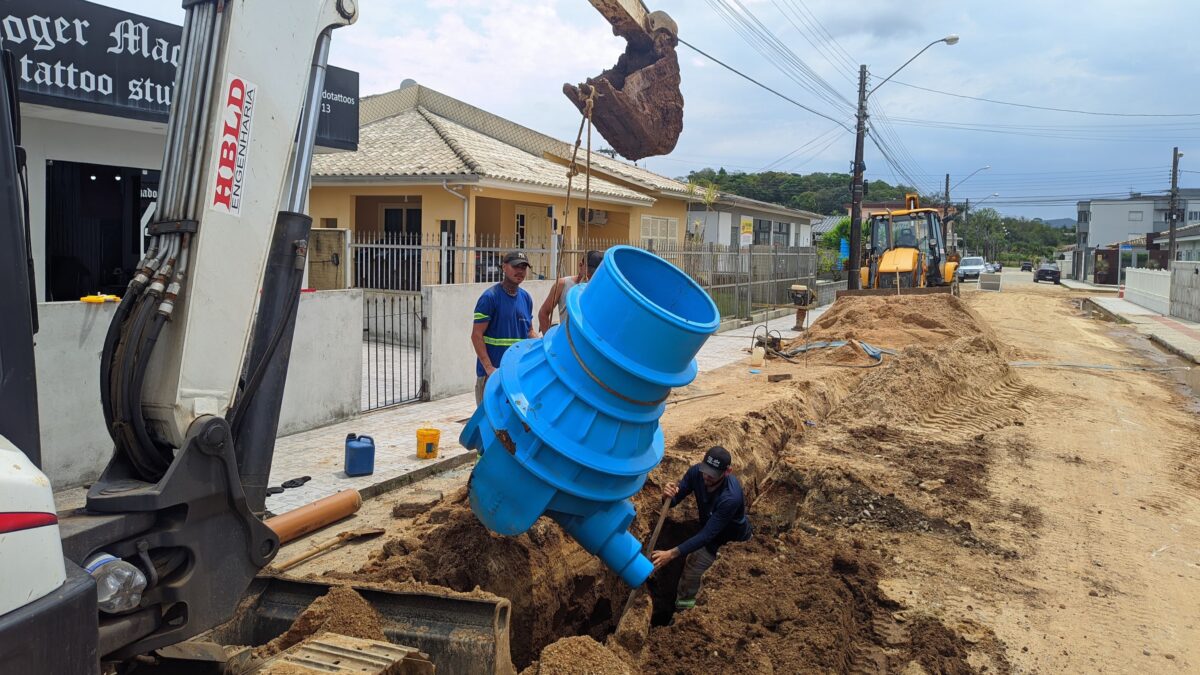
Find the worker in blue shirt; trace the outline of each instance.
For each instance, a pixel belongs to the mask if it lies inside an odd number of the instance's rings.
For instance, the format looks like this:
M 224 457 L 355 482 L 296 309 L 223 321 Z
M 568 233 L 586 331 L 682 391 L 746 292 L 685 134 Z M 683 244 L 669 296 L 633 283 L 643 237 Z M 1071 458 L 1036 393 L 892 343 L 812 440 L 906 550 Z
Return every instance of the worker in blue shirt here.
M 724 447 L 714 446 L 708 450 L 701 462 L 689 468 L 679 483 L 664 486 L 664 497 L 670 499 L 670 507 L 674 507 L 690 494 L 695 495 L 702 527 L 699 532 L 673 549 L 653 551 L 651 558 L 656 570 L 681 556 L 686 556 L 684 570 L 677 588 L 676 610 L 689 609 L 695 606 L 695 599 L 701 585 L 702 576 L 715 561 L 720 547 L 729 542 L 748 541 L 753 530 L 747 517 L 742 487 L 732 472 L 730 453 Z
M 524 339 L 538 337 L 532 318 L 532 297 L 519 285 L 525 280 L 530 264 L 524 252 L 514 251 L 505 254 L 502 259 L 503 280 L 483 292 L 476 305 L 471 340 L 477 358 L 475 396 L 477 406 L 482 400 L 486 380 L 500 365 L 503 356 L 508 347 Z

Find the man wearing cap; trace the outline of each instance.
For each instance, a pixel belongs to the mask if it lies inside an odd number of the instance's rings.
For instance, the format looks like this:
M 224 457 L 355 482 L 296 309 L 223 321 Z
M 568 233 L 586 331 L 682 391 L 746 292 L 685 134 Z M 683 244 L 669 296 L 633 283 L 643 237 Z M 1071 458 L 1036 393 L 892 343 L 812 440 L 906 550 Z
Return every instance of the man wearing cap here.
M 556 281 L 538 313 L 539 329 L 543 334 L 551 327 L 553 310 L 557 306 L 559 313 L 559 323 L 565 322 L 567 310 L 566 305 L 567 292 L 575 285 L 586 283 L 596 271 L 603 259 L 603 253 L 595 250 L 589 250 L 580 260 L 577 274 L 573 276 L 562 277 Z
M 503 356 L 508 347 L 524 339 L 537 337 L 532 320 L 532 297 L 519 286 L 525 280 L 530 264 L 524 252 L 514 251 L 505 254 L 502 260 L 503 280 L 483 292 L 476 305 L 471 340 L 477 358 L 475 396 L 477 405 L 481 402 L 487 377 L 499 367 Z
M 674 507 L 690 494 L 695 495 L 702 527 L 698 533 L 673 549 L 654 551 L 650 557 L 657 570 L 680 556 L 686 556 L 684 569 L 677 588 L 676 610 L 689 609 L 695 606 L 695 598 L 700 588 L 702 576 L 715 561 L 720 547 L 726 543 L 746 541 L 750 538 L 752 531 L 746 512 L 742 488 L 739 481 L 732 473 L 730 453 L 724 447 L 714 446 L 708 450 L 701 462 L 689 468 L 679 483 L 664 486 L 663 495 L 670 500 L 670 507 Z

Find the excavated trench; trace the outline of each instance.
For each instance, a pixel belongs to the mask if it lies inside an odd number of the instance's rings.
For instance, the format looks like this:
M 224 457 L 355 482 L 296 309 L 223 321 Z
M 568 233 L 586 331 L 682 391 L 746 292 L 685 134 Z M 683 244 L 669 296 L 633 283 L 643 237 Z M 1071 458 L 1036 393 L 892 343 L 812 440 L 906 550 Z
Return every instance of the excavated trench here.
M 951 381 L 973 369 L 983 377 L 1006 376 L 1000 351 L 981 327 L 970 331 L 972 315 L 954 297 L 940 324 L 923 308 L 925 342 L 943 343 L 940 349 L 911 345 L 884 367 L 869 370 L 825 368 L 818 379 L 799 379 L 773 388 L 753 407 L 722 415 L 726 404 L 672 439 L 670 431 L 686 421 L 664 417 L 669 440 L 666 457 L 634 500 L 638 514 L 631 531 L 644 540 L 661 504 L 661 485 L 676 479 L 709 445 L 723 445 L 733 453 L 755 528 L 753 541 L 727 546 L 708 575 L 696 610 L 674 614 L 675 588 L 683 566 L 680 559 L 654 575 L 649 585 L 650 603 L 640 602 L 619 627 L 616 614 L 624 607 L 630 589 L 546 518 L 518 538 L 489 533 L 470 512 L 465 488 L 417 518 L 402 536 L 392 538 L 359 571 L 326 573 L 334 578 L 383 584 L 417 582 L 468 592 L 479 589 L 508 599 L 512 605 L 510 648 L 514 665 L 535 674 L 546 647 L 564 638 L 589 635 L 638 673 L 695 672 L 721 662 L 723 672 L 766 672 L 801 669 L 847 672 L 887 672 L 915 661 L 930 672 L 969 672 L 964 641 L 932 617 L 900 626 L 892 616 L 898 606 L 878 590 L 883 561 L 846 528 L 927 534 L 988 550 L 968 529 L 938 513 L 927 513 L 930 504 L 955 506 L 980 496 L 989 454 L 978 439 L 939 439 L 938 453 L 912 454 L 909 449 L 936 436 L 928 420 L 965 384 Z M 936 457 L 946 451 L 972 465 L 958 484 L 937 477 L 948 486 L 932 499 L 891 492 L 838 463 L 839 456 L 885 458 L 914 481 L 939 465 Z M 690 499 L 671 512 L 657 548 L 674 547 L 697 530 L 695 509 Z M 874 314 L 849 302 L 826 328 L 832 333 Z M 921 409 L 898 416 L 900 426 L 878 433 L 871 425 L 891 415 L 899 397 Z M 565 641 L 556 653 L 574 653 L 581 643 Z M 877 343 L 887 327 L 875 322 L 870 325 Z M 914 296 L 924 308 L 932 301 Z

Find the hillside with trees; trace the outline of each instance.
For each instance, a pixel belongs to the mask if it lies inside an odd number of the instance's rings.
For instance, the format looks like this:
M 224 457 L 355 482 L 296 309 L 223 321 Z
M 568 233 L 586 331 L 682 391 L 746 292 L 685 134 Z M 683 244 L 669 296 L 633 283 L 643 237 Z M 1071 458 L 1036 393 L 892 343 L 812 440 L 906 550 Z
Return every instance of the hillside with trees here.
M 728 172 L 724 168 L 716 169 L 706 168 L 691 172 L 682 180 L 702 186 L 715 185 L 719 190 L 745 197 L 828 215 L 844 214 L 846 205 L 851 201 L 850 187 L 851 174 L 825 173 L 800 174 L 772 171 L 754 173 Z M 866 200 L 873 201 L 902 200 L 906 192 L 915 192 L 913 188 L 905 186 L 893 186 L 884 181 L 868 181 Z

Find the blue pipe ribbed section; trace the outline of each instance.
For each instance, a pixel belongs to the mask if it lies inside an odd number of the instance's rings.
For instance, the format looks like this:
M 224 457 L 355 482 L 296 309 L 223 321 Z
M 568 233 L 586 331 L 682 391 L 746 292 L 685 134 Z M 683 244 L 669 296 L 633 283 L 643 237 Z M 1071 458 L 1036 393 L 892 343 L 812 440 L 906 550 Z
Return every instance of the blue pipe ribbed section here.
M 550 329 L 543 338 L 521 342 L 508 349 L 497 372 L 487 381 L 482 403 L 461 433 L 460 443 L 481 453 L 470 480 L 470 503 L 476 516 L 491 530 L 504 536 L 525 533 L 542 514 L 555 519 L 566 532 L 634 587 L 642 584 L 653 570 L 650 561 L 640 553 L 641 544 L 627 531 L 636 513 L 629 498 L 642 488 L 648 473 L 662 460 L 664 447 L 659 422 L 669 390 L 690 383 L 698 372 L 694 356 L 719 325 L 719 312 L 707 293 L 679 269 L 655 255 L 623 245 L 611 249 L 588 284 L 572 288 L 567 297 L 568 321 Z

